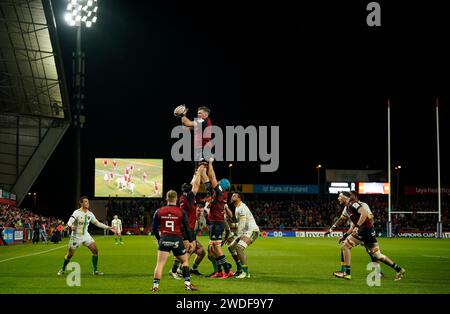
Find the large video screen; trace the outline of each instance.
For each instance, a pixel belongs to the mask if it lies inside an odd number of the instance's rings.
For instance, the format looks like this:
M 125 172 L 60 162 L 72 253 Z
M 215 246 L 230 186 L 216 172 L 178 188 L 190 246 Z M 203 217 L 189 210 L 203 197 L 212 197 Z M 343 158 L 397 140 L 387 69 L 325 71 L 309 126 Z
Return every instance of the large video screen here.
M 390 190 L 389 183 L 385 182 L 369 182 L 371 183 L 365 182 L 359 182 L 358 187 L 358 193 L 361 194 L 389 194 Z
M 153 198 L 158 198 L 162 197 L 163 189 L 163 163 L 162 159 L 131 159 L 109 158 L 95 158 L 95 197 L 125 197 L 130 198 L 135 197 L 142 198 L 146 197 Z
M 338 194 L 338 193 L 346 191 L 346 192 L 355 191 L 356 189 L 356 183 L 354 182 L 330 182 L 328 185 L 328 193 L 331 194 Z

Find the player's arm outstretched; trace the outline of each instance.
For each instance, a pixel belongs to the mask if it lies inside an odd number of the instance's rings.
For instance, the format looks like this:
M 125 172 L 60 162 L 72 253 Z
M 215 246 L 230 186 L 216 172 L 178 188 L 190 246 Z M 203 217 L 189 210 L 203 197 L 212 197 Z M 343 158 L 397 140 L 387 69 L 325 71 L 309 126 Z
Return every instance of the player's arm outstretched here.
M 111 230 L 112 232 L 116 232 L 116 229 L 114 227 L 110 227 L 104 224 L 99 221 L 94 217 L 93 221 L 92 222 L 94 225 L 102 229 L 107 230 Z
M 196 122 L 191 120 L 185 116 L 188 110 L 185 105 L 179 105 L 181 106 L 177 106 L 174 111 L 174 115 L 181 118 L 182 125 L 189 128 L 189 129 L 193 129 L 196 125 Z
M 330 229 L 325 232 L 325 235 L 327 235 L 334 231 L 336 228 L 344 224 L 348 219 L 348 217 L 341 215 L 338 219 L 330 228 Z

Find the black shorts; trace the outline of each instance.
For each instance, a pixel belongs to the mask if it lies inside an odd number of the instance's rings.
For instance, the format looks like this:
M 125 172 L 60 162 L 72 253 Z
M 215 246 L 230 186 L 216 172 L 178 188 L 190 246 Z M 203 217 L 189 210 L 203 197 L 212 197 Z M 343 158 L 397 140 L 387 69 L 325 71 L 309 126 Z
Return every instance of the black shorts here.
M 171 236 L 165 236 L 167 237 L 162 237 L 159 241 L 159 245 L 158 249 L 159 251 L 170 252 L 172 251 L 174 256 L 180 256 L 185 254 L 186 250 L 183 243 L 183 239 L 181 237 Z
M 372 244 L 377 242 L 376 235 L 374 228 L 364 228 L 359 231 L 357 236 L 356 238 L 364 243 L 364 245 Z
M 225 225 L 224 224 L 226 223 L 217 221 L 215 222 L 210 222 L 209 228 L 210 240 L 213 241 L 222 241 L 222 237 Z
M 186 233 L 187 232 L 189 232 L 191 235 L 192 240 L 195 241 L 196 239 L 196 234 L 193 229 L 188 229 L 190 230 L 186 231 L 183 228 L 183 241 L 188 241 L 189 238 L 188 237 Z

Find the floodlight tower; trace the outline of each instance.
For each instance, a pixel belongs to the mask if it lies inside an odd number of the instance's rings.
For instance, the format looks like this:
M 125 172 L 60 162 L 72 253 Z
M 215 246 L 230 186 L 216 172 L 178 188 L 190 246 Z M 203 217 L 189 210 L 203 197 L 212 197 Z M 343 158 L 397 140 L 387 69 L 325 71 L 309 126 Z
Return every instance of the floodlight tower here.
M 76 193 L 75 198 L 77 201 L 80 196 L 81 188 L 81 128 L 83 128 L 85 122 L 84 109 L 84 103 L 85 99 L 84 95 L 85 79 L 85 73 L 84 54 L 81 49 L 81 33 L 83 25 L 87 28 L 91 28 L 97 21 L 98 0 L 66 0 L 67 4 L 64 18 L 68 25 L 77 28 L 76 43 L 76 52 L 73 53 L 73 83 L 74 93 L 72 110 L 73 114 L 72 117 L 76 132 Z

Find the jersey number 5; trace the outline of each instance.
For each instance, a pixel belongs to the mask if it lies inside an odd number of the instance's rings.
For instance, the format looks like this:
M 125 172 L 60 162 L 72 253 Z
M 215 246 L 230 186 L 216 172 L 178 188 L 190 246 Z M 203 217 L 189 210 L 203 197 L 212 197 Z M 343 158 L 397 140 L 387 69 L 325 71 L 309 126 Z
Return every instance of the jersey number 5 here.
M 170 229 L 173 233 L 174 229 L 174 221 L 167 221 L 166 220 L 165 225 L 166 228 L 170 228 Z

